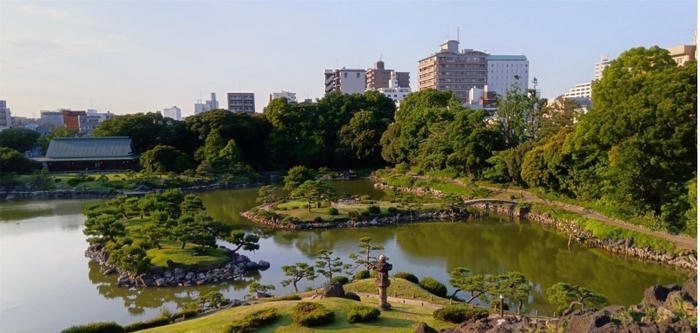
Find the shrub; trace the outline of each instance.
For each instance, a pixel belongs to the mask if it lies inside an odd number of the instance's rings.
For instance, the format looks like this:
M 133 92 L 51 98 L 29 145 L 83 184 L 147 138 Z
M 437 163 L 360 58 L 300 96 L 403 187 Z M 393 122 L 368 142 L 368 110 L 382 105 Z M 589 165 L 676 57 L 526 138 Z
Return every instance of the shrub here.
M 292 206 L 291 209 L 299 209 L 299 206 Z
M 395 213 L 399 210 L 395 207 L 389 207 L 388 210 L 389 213 Z
M 126 178 L 121 178 L 121 181 L 124 182 L 126 181 Z
M 59 183 L 57 182 L 61 182 L 61 179 L 57 178 L 56 179 L 55 177 L 54 182 Z
M 71 186 L 75 186 L 81 182 L 82 181 L 78 178 L 70 178 L 66 181 L 67 183 L 67 184 Z
M 486 318 L 489 314 L 487 310 L 479 308 L 471 308 L 466 305 L 462 304 L 457 304 L 455 305 L 451 305 L 437 310 L 433 312 L 433 317 L 438 320 L 445 321 L 453 323 L 460 323 L 466 320 Z
M 363 204 L 373 204 L 376 202 L 373 200 L 361 200 L 360 203 Z
M 371 196 L 369 195 L 362 195 L 360 198 L 361 200 L 366 201 L 371 200 Z
M 360 214 L 361 216 L 366 217 L 370 215 L 370 212 L 365 210 L 366 211 L 361 211 Z
M 493 309 L 501 310 L 500 309 L 500 300 L 498 299 L 494 299 L 491 303 L 490 307 Z M 504 302 L 503 305 L 504 312 L 509 310 L 509 306 L 508 304 Z
M 181 318 L 184 316 L 184 318 L 189 318 L 197 316 L 199 314 L 199 310 L 195 309 L 187 309 L 174 313 L 171 317 L 172 319 Z
M 329 207 L 327 211 L 328 214 L 331 215 L 338 215 L 339 213 L 338 209 L 337 209 L 334 207 Z
M 94 181 L 97 179 L 93 176 L 89 176 L 84 179 L 87 181 Z
M 280 206 L 279 210 L 285 211 L 289 209 L 285 207 L 281 207 Z
M 362 305 L 357 305 L 350 308 L 347 314 L 347 318 L 349 322 L 353 323 L 364 322 L 370 322 L 376 320 L 380 315 L 380 311 L 376 308 L 366 306 Z
M 355 279 L 357 280 L 366 279 L 370 277 L 370 272 L 367 270 L 360 270 L 362 271 L 358 271 L 355 275 Z
M 447 289 L 445 285 L 438 281 L 430 277 L 426 277 L 421 279 L 419 283 L 422 288 L 431 293 L 437 296 L 441 297 L 445 297 L 447 293 Z
M 400 278 L 416 284 L 418 284 L 420 283 L 418 278 L 413 274 L 409 272 L 398 272 L 393 276 L 396 278 Z
M 379 214 L 381 211 L 380 207 L 376 206 L 372 205 L 374 206 L 369 206 L 367 210 L 368 210 L 369 213 L 374 214 Z
M 269 309 L 260 310 L 253 312 L 240 319 L 236 320 L 231 324 L 224 327 L 221 332 L 224 333 L 238 333 L 251 332 L 267 324 L 274 322 L 278 317 L 277 308 L 267 308 Z
M 297 300 L 301 300 L 301 296 L 300 296 L 297 294 L 288 294 L 290 295 L 286 295 L 277 297 L 270 299 L 270 301 L 280 301 Z
M 160 317 L 153 318 L 143 322 L 137 322 L 124 326 L 124 332 L 133 332 L 146 329 L 158 327 L 170 324 L 170 318 L 163 316 L 158 316 Z
M 301 302 L 292 309 L 292 318 L 294 323 L 301 326 L 309 327 L 325 325 L 333 322 L 335 317 L 334 312 L 319 303 L 307 302 Z
M 95 322 L 82 325 L 73 326 L 67 329 L 62 330 L 60 333 L 121 333 L 125 332 L 123 327 L 119 325 L 115 322 Z
M 342 285 L 348 284 L 349 280 L 346 276 L 335 276 L 337 277 L 333 277 L 330 281 L 331 283 L 336 282 L 340 283 Z

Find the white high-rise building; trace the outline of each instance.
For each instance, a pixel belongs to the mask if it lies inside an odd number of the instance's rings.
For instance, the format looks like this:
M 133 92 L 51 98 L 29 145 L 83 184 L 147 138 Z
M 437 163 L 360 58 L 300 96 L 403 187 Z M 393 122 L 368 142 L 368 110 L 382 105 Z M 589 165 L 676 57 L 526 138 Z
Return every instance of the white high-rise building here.
M 526 56 L 522 55 L 490 55 L 486 57 L 487 63 L 487 82 L 488 92 L 494 92 L 504 97 L 507 91 L 511 89 L 516 82 L 522 94 L 528 89 L 529 73 L 529 62 Z
M 572 88 L 566 93 L 564 95 L 565 98 L 581 98 L 585 97 L 589 98 L 592 96 L 592 92 L 591 83 L 589 82 L 587 83 L 576 84 L 574 88 Z
M 604 55 L 601 57 L 601 61 L 595 64 L 595 69 L 594 80 L 598 80 L 602 78 L 604 69 L 611 63 L 608 59 L 608 55 Z
M 282 97 L 286 97 L 288 102 L 291 103 L 297 103 L 297 100 L 296 93 L 287 91 L 282 91 L 280 92 L 272 92 L 274 93 L 270 94 L 270 98 L 269 101 Z
M 204 103 L 202 103 L 201 99 L 196 102 L 198 103 L 195 103 L 195 108 L 194 115 L 214 109 L 218 109 L 219 107 L 218 100 L 217 102 L 215 93 L 211 93 L 211 100 L 208 100 Z
M 0 130 L 5 129 L 11 127 L 12 123 L 12 121 L 11 112 L 9 108 L 7 108 L 6 101 L 4 100 L 0 100 Z
M 175 106 L 174 106 L 170 108 L 164 108 L 163 111 L 163 117 L 171 118 L 175 120 L 181 120 L 181 109 Z
M 411 87 L 399 87 L 399 79 L 397 74 L 395 71 L 391 71 L 391 75 L 388 88 L 378 88 L 377 91 L 381 92 L 387 97 L 391 99 L 395 102 L 396 106 L 399 107 L 402 101 L 411 91 Z
M 344 67 L 341 69 L 326 69 L 324 73 L 324 93 L 328 93 L 334 91 L 338 91 L 349 94 L 357 93 L 362 94 L 365 92 L 366 82 L 366 71 L 363 69 L 347 69 Z

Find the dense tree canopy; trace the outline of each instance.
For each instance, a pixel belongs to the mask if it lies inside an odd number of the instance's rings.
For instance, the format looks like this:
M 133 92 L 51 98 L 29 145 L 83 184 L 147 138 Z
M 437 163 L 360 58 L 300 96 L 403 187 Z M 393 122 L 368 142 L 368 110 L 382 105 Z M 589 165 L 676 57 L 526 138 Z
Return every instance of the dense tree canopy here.
M 13 149 L 21 153 L 29 150 L 35 146 L 40 135 L 39 133 L 33 130 L 21 128 L 11 128 L 0 131 L 0 147 L 4 147 L 8 148 Z
M 28 173 L 30 166 L 30 162 L 24 155 L 13 149 L 5 147 L 0 147 L 0 172 L 4 174 L 14 172 L 19 174 L 24 173 Z
M 155 173 L 159 171 L 161 165 L 165 171 L 174 171 L 180 173 L 191 167 L 189 159 L 185 154 L 171 146 L 158 145 L 153 148 L 146 151 L 140 157 L 140 162 L 141 166 L 150 172 Z

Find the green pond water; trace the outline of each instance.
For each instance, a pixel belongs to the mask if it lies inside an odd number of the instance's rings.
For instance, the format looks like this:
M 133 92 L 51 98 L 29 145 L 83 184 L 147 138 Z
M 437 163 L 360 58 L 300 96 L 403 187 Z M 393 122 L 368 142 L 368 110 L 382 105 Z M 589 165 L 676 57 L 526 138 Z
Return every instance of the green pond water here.
M 545 289 L 559 281 L 582 285 L 606 296 L 613 304 L 634 305 L 641 300 L 644 289 L 655 284 L 680 284 L 696 273 L 607 254 L 599 250 L 585 248 L 575 244 L 567 248 L 567 237 L 525 220 L 513 221 L 495 216 L 488 218 L 454 222 L 426 222 L 387 227 L 301 231 L 274 230 L 257 225 L 238 214 L 255 206 L 257 188 L 211 192 L 202 194 L 205 206 L 213 217 L 261 235 L 260 249 L 254 253 L 244 253 L 254 260 L 268 260 L 273 267 L 242 280 L 188 288 L 163 288 L 129 289 L 115 287 L 116 276 L 103 276 L 100 267 L 83 256 L 87 245 L 82 233 L 84 218 L 81 208 L 91 200 L 22 201 L 0 203 L 0 332 L 57 332 L 72 325 L 96 321 L 114 321 L 125 324 L 157 316 L 163 306 L 175 310 L 178 306 L 197 298 L 199 294 L 215 290 L 223 293 L 226 297 L 242 299 L 252 281 L 276 285 L 276 295 L 291 293 L 291 287 L 283 288 L 279 282 L 284 279 L 280 266 L 302 261 L 312 262 L 317 251 L 326 247 L 348 261 L 347 254 L 358 251 L 357 242 L 360 237 L 371 236 L 376 244 L 385 246 L 383 253 L 389 257 L 395 271 L 409 271 L 420 277 L 431 276 L 447 284 L 449 273 L 455 267 L 464 266 L 477 273 L 501 273 L 514 270 L 522 272 L 533 285 L 533 292 L 524 308 L 529 312 L 551 313 L 553 309 L 546 301 Z M 381 199 L 385 193 L 374 189 L 368 179 L 333 183 L 342 192 L 371 195 L 375 199 Z M 312 281 L 299 282 L 300 289 L 319 286 L 325 282 L 323 278 Z

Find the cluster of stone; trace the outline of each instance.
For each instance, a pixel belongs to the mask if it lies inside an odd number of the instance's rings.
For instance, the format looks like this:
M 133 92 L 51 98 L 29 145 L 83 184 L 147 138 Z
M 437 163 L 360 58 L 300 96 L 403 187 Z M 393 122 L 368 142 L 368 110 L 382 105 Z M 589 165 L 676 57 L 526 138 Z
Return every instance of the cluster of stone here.
M 93 259 L 105 268 L 103 275 L 118 274 L 117 285 L 124 287 L 159 287 L 176 286 L 185 287 L 241 278 L 249 272 L 257 270 L 264 270 L 270 267 L 270 263 L 266 261 L 253 262 L 247 256 L 236 253 L 225 247 L 219 246 L 226 251 L 229 259 L 217 267 L 199 267 L 194 265 L 186 269 L 181 268 L 171 261 L 168 261 L 168 267 L 154 266 L 150 272 L 137 275 L 122 270 L 108 263 L 109 254 L 101 244 L 91 244 L 85 253 L 86 257 Z

